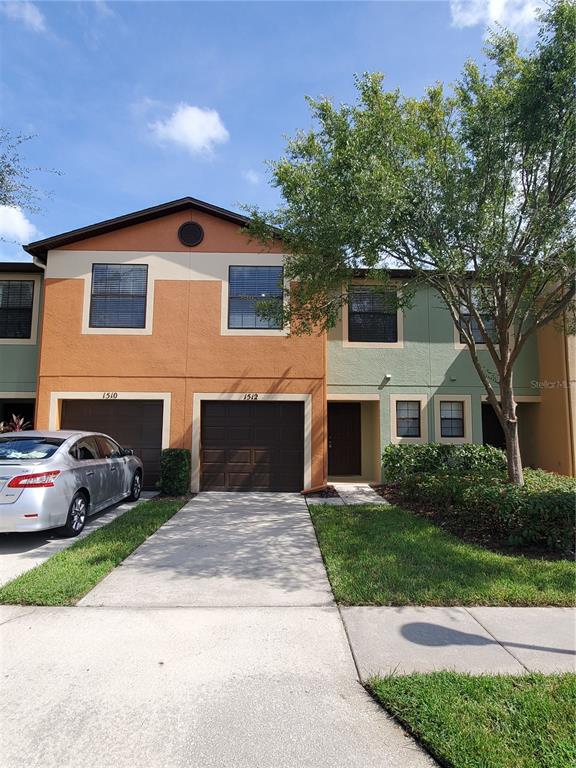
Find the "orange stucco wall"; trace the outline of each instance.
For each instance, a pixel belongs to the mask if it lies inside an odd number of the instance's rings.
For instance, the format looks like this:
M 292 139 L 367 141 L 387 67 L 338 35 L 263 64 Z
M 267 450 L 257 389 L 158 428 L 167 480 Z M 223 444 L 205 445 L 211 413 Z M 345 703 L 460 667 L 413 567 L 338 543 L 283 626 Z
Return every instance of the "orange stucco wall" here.
M 99 250 L 106 251 L 117 250 L 183 252 L 260 252 L 282 252 L 281 243 L 264 246 L 244 235 L 237 225 L 199 211 L 184 211 L 90 238 L 62 247 L 67 250 Z M 204 228 L 204 240 L 192 249 L 181 244 L 177 235 L 178 229 L 181 224 L 191 219 L 198 223 Z
M 156 279 L 154 285 L 153 327 L 150 335 L 102 334 L 82 333 L 84 278 L 46 278 L 43 327 L 40 355 L 36 421 L 38 428 L 49 428 L 51 392 L 150 392 L 171 394 L 170 446 L 191 448 L 193 395 L 198 392 L 241 393 L 310 394 L 312 398 L 312 485 L 320 485 L 326 480 L 326 346 L 324 336 L 293 337 L 262 335 L 222 335 L 221 330 L 222 283 L 217 280 Z M 176 234 L 179 223 L 192 218 L 204 226 L 205 238 L 198 250 L 207 253 L 259 253 L 257 244 L 249 242 L 235 225 L 195 212 L 173 215 L 73 244 L 69 250 L 104 251 L 190 251 L 179 244 Z
M 567 475 L 576 474 L 575 459 L 576 448 L 574 418 L 576 385 L 574 368 L 576 364 L 576 338 L 565 334 L 553 323 L 538 331 L 539 385 L 541 401 L 534 415 L 534 451 L 537 465 L 548 470 Z

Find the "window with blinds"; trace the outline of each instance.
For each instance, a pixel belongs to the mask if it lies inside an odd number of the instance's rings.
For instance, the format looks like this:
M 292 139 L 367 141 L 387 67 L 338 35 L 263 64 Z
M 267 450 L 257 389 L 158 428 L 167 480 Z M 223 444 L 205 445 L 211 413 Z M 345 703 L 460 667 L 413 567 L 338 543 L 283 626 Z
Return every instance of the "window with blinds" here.
M 420 409 L 421 405 L 419 401 L 396 401 L 396 427 L 397 437 L 421 437 L 421 418 Z
M 382 291 L 376 286 L 366 286 L 354 285 L 349 287 L 348 318 L 348 340 L 354 342 L 381 342 L 394 343 L 398 341 L 397 307 L 397 300 L 396 293 L 392 291 Z
M 280 319 L 263 317 L 258 311 L 258 303 L 263 302 L 272 307 L 276 304 L 279 311 L 282 307 L 283 295 L 283 267 L 253 266 L 229 266 L 229 277 L 228 328 L 233 329 L 281 329 Z
M 440 401 L 440 415 L 441 437 L 465 437 L 464 424 L 464 403 L 461 401 Z
M 468 313 L 461 311 L 460 314 L 460 325 L 466 329 L 470 328 L 470 332 L 476 344 L 486 343 L 476 320 Z M 494 322 L 492 317 L 487 315 L 483 315 L 482 318 L 486 331 L 490 339 L 493 340 L 496 338 Z M 460 330 L 460 343 L 465 344 L 465 339 L 462 330 Z
M 144 328 L 146 320 L 147 282 L 148 265 L 110 264 L 94 264 L 92 271 L 91 304 L 90 311 L 90 327 L 97 328 Z
M 0 338 L 9 339 L 31 339 L 34 292 L 34 281 L 28 280 L 14 280 L 0 280 Z

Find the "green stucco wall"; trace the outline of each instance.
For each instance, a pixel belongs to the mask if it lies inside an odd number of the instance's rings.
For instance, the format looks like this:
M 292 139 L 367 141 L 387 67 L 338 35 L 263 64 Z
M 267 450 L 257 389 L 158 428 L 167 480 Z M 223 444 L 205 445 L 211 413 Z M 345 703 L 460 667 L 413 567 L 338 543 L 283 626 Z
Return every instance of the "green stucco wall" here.
M 36 393 L 40 331 L 36 327 L 36 344 L 5 344 L 0 338 L 0 399 L 4 398 L 2 393 L 20 393 Z M 38 281 L 38 288 L 38 319 L 42 316 L 42 282 Z M 25 273 L 21 275 L 14 274 L 19 279 L 27 279 L 29 274 Z
M 38 345 L 5 345 L 0 342 L 0 398 L 3 392 L 36 392 Z
M 388 349 L 345 347 L 342 342 L 342 327 L 338 326 L 328 333 L 328 394 L 358 395 L 379 393 L 380 397 L 380 423 L 381 445 L 390 443 L 390 394 L 426 394 L 429 400 L 427 411 L 428 440 L 435 441 L 433 395 L 455 394 L 471 396 L 472 441 L 482 443 L 481 398 L 485 390 L 475 370 L 467 350 L 455 348 L 453 322 L 447 309 L 438 295 L 429 288 L 421 288 L 416 295 L 412 307 L 404 309 L 404 348 Z M 538 360 L 536 339 L 532 338 L 527 343 L 515 368 L 515 391 L 517 395 L 539 395 L 538 390 L 531 388 L 531 382 L 538 380 Z M 489 353 L 483 350 L 479 352 L 488 363 Z M 388 382 L 383 381 L 386 374 L 391 375 Z

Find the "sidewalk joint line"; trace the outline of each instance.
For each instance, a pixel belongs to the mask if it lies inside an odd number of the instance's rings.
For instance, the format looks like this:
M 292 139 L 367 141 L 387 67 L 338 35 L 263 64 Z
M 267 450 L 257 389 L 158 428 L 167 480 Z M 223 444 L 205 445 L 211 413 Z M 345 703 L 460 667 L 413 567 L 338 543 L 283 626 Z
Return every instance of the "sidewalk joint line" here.
M 527 666 L 504 645 L 500 642 L 496 636 L 485 626 L 482 623 L 478 618 L 471 613 L 468 607 L 463 606 L 464 609 L 473 620 L 481 626 L 484 630 L 495 642 L 498 645 L 516 661 L 526 672 L 530 673 L 531 671 Z

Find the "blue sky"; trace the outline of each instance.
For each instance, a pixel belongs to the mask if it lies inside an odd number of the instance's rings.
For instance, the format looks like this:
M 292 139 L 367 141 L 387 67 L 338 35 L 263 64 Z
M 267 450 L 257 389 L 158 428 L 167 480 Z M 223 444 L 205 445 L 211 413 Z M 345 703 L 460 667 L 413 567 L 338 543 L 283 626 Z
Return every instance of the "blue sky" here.
M 499 20 L 529 35 L 537 0 L 481 0 L 366 2 L 20 2 L 0 2 L 0 100 L 1 124 L 16 133 L 36 134 L 22 149 L 27 165 L 58 169 L 62 174 L 34 173 L 33 184 L 52 193 L 42 201 L 40 213 L 0 209 L 0 260 L 28 259 L 17 243 L 47 236 L 186 195 L 236 210 L 243 202 L 272 208 L 278 201 L 278 191 L 269 186 L 264 161 L 281 155 L 287 136 L 311 123 L 304 95 L 326 95 L 338 102 L 354 99 L 353 74 L 368 71 L 384 71 L 388 88 L 399 87 L 405 94 L 418 95 L 435 80 L 454 81 L 467 57 L 480 57 L 487 23 Z

